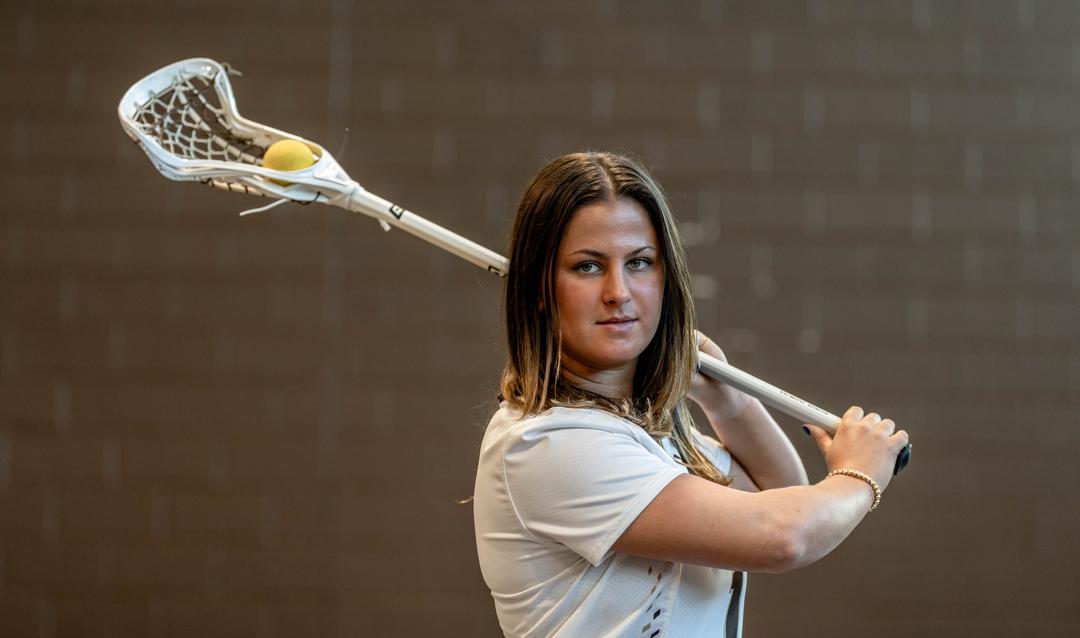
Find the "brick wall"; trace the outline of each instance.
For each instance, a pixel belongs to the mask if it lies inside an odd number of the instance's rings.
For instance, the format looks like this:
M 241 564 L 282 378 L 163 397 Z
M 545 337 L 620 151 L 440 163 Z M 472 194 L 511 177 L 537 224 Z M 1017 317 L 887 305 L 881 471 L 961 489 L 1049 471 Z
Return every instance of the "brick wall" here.
M 519 190 L 547 158 L 581 148 L 624 149 L 644 159 L 667 189 L 689 243 L 702 324 L 737 364 L 836 412 L 856 402 L 896 417 L 913 435 L 915 458 L 876 512 L 830 558 L 796 573 L 751 577 L 748 636 L 1060 636 L 1080 627 L 1076 417 L 1080 396 L 1080 222 L 1080 5 L 1062 0 L 782 1 L 357 3 L 346 2 L 23 2 L 0 9 L 0 188 L 7 196 L 0 218 L 0 636 L 116 636 L 493 635 L 499 629 L 475 559 L 470 508 L 454 502 L 471 492 L 476 452 L 501 366 L 498 280 L 412 238 L 335 209 L 287 205 L 243 220 L 235 214 L 259 201 L 161 178 L 121 132 L 114 113 L 119 96 L 140 76 L 181 57 L 212 56 L 246 72 L 233 81 L 245 116 L 319 140 L 369 189 L 502 252 Z M 824 466 L 792 420 L 782 417 L 816 479 Z

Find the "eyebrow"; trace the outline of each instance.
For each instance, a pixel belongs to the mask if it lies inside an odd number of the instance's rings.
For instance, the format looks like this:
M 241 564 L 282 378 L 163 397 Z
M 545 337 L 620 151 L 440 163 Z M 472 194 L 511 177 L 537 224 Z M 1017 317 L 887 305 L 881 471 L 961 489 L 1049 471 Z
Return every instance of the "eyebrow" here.
M 585 255 L 600 258 L 606 258 L 609 256 L 602 252 L 590 249 L 582 249 L 570 253 L 570 255 L 585 254 Z M 657 250 L 656 248 L 650 245 L 646 245 L 636 249 L 628 254 L 628 256 L 633 256 L 647 250 Z

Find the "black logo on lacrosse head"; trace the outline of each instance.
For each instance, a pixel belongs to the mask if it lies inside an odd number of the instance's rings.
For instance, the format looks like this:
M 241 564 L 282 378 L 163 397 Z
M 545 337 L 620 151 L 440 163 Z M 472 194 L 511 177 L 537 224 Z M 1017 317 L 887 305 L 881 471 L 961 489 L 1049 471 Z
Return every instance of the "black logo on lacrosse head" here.
M 396 218 L 400 220 L 406 211 L 406 210 L 399 206 L 395 204 L 391 204 L 389 211 Z

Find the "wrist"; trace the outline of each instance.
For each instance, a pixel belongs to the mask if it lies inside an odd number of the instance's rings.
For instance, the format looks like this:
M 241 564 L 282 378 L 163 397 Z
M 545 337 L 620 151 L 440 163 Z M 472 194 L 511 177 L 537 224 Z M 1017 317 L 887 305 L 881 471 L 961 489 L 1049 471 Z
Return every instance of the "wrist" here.
M 880 504 L 882 495 L 882 490 L 876 481 L 869 475 L 863 472 L 849 468 L 838 468 L 829 472 L 826 478 L 837 476 L 845 476 L 865 482 L 872 492 L 873 501 L 869 508 L 870 512 L 874 511 Z

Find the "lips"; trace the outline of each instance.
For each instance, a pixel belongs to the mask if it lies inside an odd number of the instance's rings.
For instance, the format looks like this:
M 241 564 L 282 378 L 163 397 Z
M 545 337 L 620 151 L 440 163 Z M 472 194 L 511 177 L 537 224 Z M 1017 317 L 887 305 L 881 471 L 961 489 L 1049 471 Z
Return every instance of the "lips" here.
M 633 318 L 615 318 L 597 322 L 598 324 L 605 325 L 615 325 L 633 322 L 637 320 Z

